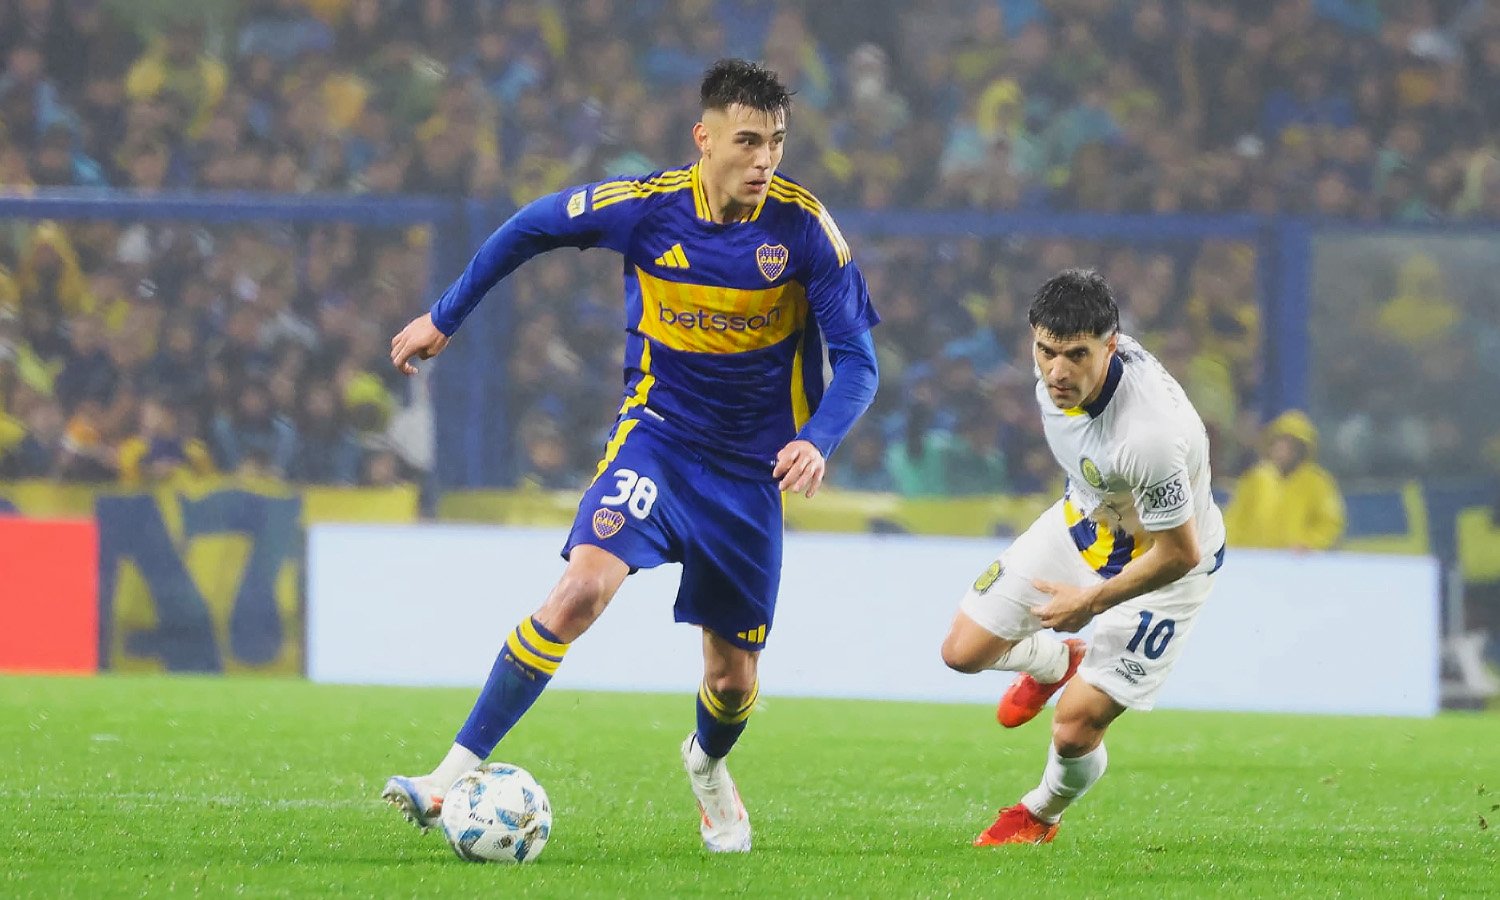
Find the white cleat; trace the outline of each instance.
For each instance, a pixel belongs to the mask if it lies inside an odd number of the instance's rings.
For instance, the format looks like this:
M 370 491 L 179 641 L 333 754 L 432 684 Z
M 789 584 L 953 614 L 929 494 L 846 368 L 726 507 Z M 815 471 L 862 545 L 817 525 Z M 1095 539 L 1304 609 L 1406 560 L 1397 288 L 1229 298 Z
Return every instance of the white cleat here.
M 700 830 L 706 850 L 718 853 L 746 853 L 751 850 L 752 836 L 749 818 L 733 780 L 723 759 L 714 760 L 708 772 L 700 774 L 692 765 L 692 752 L 696 734 L 689 734 L 682 746 L 682 758 L 698 803 L 701 817 Z
M 429 776 L 412 777 L 402 776 L 391 776 L 382 793 L 381 798 L 401 811 L 405 818 L 420 828 L 423 833 L 437 825 L 441 814 L 444 795 L 436 790 Z

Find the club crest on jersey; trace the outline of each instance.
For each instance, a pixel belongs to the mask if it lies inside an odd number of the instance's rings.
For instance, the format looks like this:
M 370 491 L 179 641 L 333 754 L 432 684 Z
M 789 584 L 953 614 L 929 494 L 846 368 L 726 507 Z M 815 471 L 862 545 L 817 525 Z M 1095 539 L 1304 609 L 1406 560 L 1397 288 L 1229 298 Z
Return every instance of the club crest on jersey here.
M 973 583 L 973 589 L 978 593 L 982 594 L 986 592 L 995 584 L 1002 572 L 1002 564 L 997 560 L 990 565 Z
M 618 533 L 625 523 L 624 514 L 616 510 L 601 508 L 593 513 L 592 522 L 593 531 L 601 539 L 607 539 Z
M 1092 460 L 1087 457 L 1082 457 L 1080 463 L 1080 468 L 1085 479 L 1090 485 L 1099 490 L 1105 490 L 1106 484 L 1102 475 L 1098 467 Z
M 785 269 L 789 259 L 789 251 L 784 245 L 771 245 L 761 244 L 756 251 L 756 258 L 759 269 L 765 278 L 769 281 L 773 281 L 781 275 Z

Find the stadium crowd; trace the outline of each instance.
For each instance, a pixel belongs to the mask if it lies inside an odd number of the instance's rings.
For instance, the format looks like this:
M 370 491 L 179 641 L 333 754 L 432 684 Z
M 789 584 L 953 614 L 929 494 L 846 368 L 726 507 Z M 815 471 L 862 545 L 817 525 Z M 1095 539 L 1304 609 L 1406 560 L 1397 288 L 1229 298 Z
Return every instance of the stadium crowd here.
M 149 15 L 152 6 L 84 0 L 0 0 L 0 192 L 52 186 L 460 195 L 512 206 L 569 184 L 689 162 L 697 80 L 708 61 L 727 54 L 762 58 L 797 88 L 786 169 L 833 208 L 1295 214 L 1389 223 L 1500 219 L 1500 101 L 1468 87 L 1500 79 L 1500 12 L 1462 0 L 1137 0 L 971 0 L 881 6 L 850 0 L 576 0 L 217 0 L 185 19 Z M 0 474 L 143 483 L 177 472 L 244 469 L 297 481 L 382 484 L 417 476 L 426 460 L 410 425 L 413 395 L 382 359 L 385 338 L 426 301 L 426 234 L 361 228 L 39 223 L 13 219 L 0 224 Z M 1185 240 L 1162 246 L 1055 239 L 859 239 L 855 249 L 886 323 L 876 334 L 885 378 L 877 408 L 840 453 L 834 484 L 915 495 L 1041 490 L 1054 477 L 1031 403 L 1023 314 L 1027 291 L 1060 266 L 1092 262 L 1117 286 L 1134 332 L 1180 376 L 1214 432 L 1217 472 L 1240 473 L 1257 457 L 1262 353 L 1254 246 L 1233 241 Z M 614 261 L 541 259 L 517 277 L 509 362 L 522 482 L 569 488 L 588 476 L 617 398 L 620 312 Z

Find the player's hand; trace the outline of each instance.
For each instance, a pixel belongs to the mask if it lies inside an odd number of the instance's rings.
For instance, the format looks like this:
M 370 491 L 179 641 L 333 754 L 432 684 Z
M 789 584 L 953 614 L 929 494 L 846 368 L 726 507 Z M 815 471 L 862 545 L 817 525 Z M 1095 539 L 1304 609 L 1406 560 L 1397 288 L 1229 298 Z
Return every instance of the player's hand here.
M 413 320 L 392 338 L 390 358 L 396 369 L 406 375 L 414 375 L 419 369 L 410 361 L 415 358 L 429 359 L 437 355 L 448 345 L 450 338 L 439 330 L 432 321 L 430 312 Z
M 1093 607 L 1093 595 L 1091 589 L 1039 580 L 1033 580 L 1033 586 L 1038 590 L 1050 595 L 1050 600 L 1040 605 L 1032 607 L 1031 612 L 1045 627 L 1061 632 L 1076 633 L 1086 626 L 1096 614 Z
M 773 476 L 780 479 L 779 490 L 801 493 L 810 498 L 814 496 L 820 486 L 826 470 L 826 461 L 820 450 L 807 440 L 794 440 L 786 445 L 777 455 Z

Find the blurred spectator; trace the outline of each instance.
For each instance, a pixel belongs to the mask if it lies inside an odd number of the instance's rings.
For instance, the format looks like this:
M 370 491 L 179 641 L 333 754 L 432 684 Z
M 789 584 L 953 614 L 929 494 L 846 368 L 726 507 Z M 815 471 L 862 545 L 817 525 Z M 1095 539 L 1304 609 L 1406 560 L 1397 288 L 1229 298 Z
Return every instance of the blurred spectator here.
M 844 443 L 835 462 L 829 464 L 828 484 L 833 487 L 854 491 L 877 492 L 895 492 L 897 483 L 885 465 L 885 448 L 877 432 L 870 425 L 856 429 Z
M 900 439 L 893 441 L 887 451 L 886 464 L 898 492 L 908 497 L 941 496 L 949 493 L 946 454 L 950 436 L 932 426 L 933 412 L 927 405 L 917 405 L 908 410 Z
M 126 78 L 126 93 L 134 100 L 169 98 L 174 102 L 180 102 L 187 115 L 185 121 L 187 134 L 195 136 L 204 128 L 224 95 L 227 81 L 227 71 L 223 63 L 203 53 L 201 29 L 192 22 L 183 21 L 171 24 L 163 37 L 150 48 L 131 66 Z
M 345 411 L 330 384 L 313 384 L 303 393 L 297 421 L 298 442 L 289 478 L 300 483 L 352 485 L 359 479 L 362 452 L 353 432 L 347 425 Z
M 1376 316 L 1376 324 L 1383 338 L 1403 344 L 1419 355 L 1446 343 L 1461 319 L 1461 310 L 1448 294 L 1439 265 L 1431 256 L 1416 252 L 1402 263 L 1397 273 L 1396 293 L 1379 306 Z
M 63 459 L 66 421 L 60 408 L 51 400 L 41 400 L 33 406 L 26 419 L 24 433 L 16 443 L 0 456 L 0 471 L 8 478 L 51 478 L 60 476 L 60 464 Z
M 247 469 L 257 475 L 285 478 L 292 462 L 296 449 L 297 435 L 293 424 L 273 411 L 271 395 L 264 382 L 250 379 L 240 386 L 233 410 L 219 412 L 213 420 L 210 438 L 214 461 L 220 470 L 227 473 L 237 473 Z
M 570 466 L 568 448 L 559 429 L 549 419 L 534 417 L 523 423 L 521 430 L 521 443 L 523 452 L 522 471 L 518 481 L 520 486 L 545 490 L 561 490 L 577 488 L 580 480 Z
M 999 427 L 982 406 L 974 405 L 960 413 L 954 435 L 945 450 L 944 466 L 948 493 L 960 496 L 968 495 L 1005 493 L 1010 490 L 1005 459 L 999 444 Z
M 86 401 L 106 403 L 114 396 L 117 379 L 117 370 L 109 352 L 109 348 L 101 323 L 93 316 L 80 316 L 71 320 L 68 331 L 69 347 L 61 370 L 56 379 L 54 387 L 56 397 L 65 410 L 74 411 Z
M 138 432 L 121 443 L 118 453 L 118 464 L 121 485 L 132 488 L 168 484 L 188 475 L 205 476 L 213 472 L 213 464 L 208 450 L 203 441 L 192 435 L 184 428 L 184 420 L 169 403 L 159 398 L 147 398 L 140 407 Z
M 361 485 L 371 487 L 393 487 L 410 481 L 409 474 L 401 458 L 392 448 L 377 448 L 366 453 L 361 464 Z
M 1332 476 L 1317 461 L 1318 433 L 1307 415 L 1295 410 L 1284 413 L 1266 427 L 1263 438 L 1262 460 L 1239 478 L 1225 513 L 1226 526 L 1230 542 L 1241 546 L 1311 550 L 1330 550 L 1342 535 L 1345 524 L 1344 500 Z
M 61 125 L 71 130 L 79 127 L 76 117 L 66 105 L 56 84 L 47 77 L 44 58 L 41 47 L 33 43 L 18 43 L 9 50 L 0 79 L 0 122 L 4 122 L 7 139 L 29 146 L 33 145 L 46 130 L 54 125 Z

